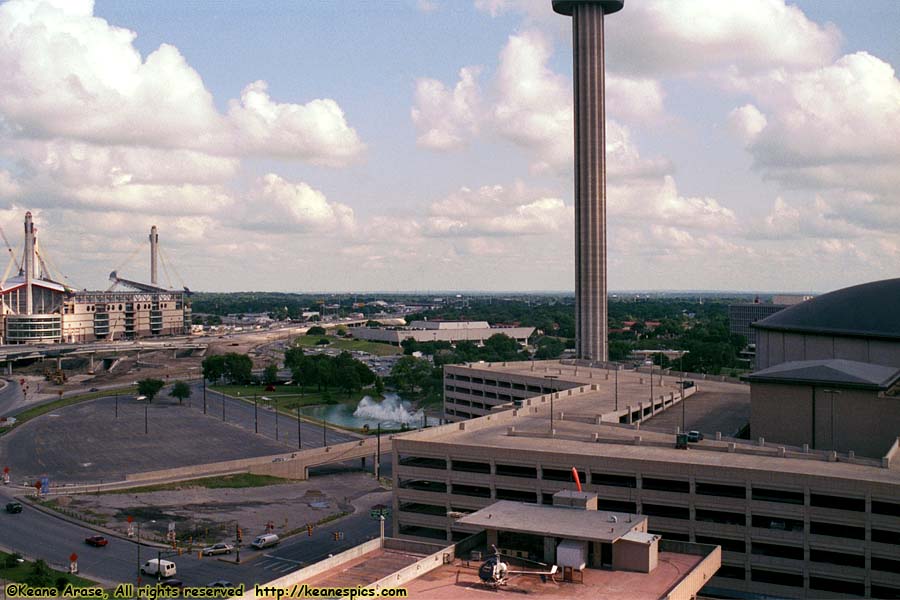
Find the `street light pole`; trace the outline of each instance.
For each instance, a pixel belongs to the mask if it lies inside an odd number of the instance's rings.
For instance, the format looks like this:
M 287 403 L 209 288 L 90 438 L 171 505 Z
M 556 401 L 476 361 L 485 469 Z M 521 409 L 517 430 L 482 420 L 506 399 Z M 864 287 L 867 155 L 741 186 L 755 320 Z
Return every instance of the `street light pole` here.
M 115 418 L 118 419 L 118 393 L 116 390 L 115 395 Z
M 148 434 L 148 405 L 145 404 L 145 434 Z
M 327 438 L 326 433 L 327 435 L 326 421 L 324 417 L 324 415 L 322 419 L 323 441 L 323 447 L 327 447 Z
M 141 583 L 141 525 L 139 521 L 137 524 L 137 565 L 138 569 L 137 574 L 137 583 L 139 587 Z
M 278 402 L 276 397 L 272 401 L 274 405 L 275 413 L 275 438 L 277 442 L 279 440 L 279 436 L 278 413 Z
M 381 433 L 381 422 L 379 422 L 377 426 L 376 451 L 376 456 L 374 470 L 375 477 L 376 481 L 380 479 L 380 471 L 381 449 L 380 439 Z
M 254 392 L 254 421 L 255 433 L 259 434 L 258 433 L 258 407 L 257 396 Z
M 220 395 L 222 403 L 222 419 L 224 423 L 226 419 L 225 414 L 225 395 L 221 393 L 220 394 Z
M 203 410 L 204 414 L 207 414 L 207 407 L 206 384 L 206 378 L 204 373 L 202 382 L 203 384 Z

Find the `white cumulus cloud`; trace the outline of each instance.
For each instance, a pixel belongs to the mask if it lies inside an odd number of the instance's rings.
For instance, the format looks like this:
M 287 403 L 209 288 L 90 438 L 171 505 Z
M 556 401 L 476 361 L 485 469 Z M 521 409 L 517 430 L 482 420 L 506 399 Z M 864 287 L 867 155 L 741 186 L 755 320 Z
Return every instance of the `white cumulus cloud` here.
M 451 91 L 440 81 L 428 78 L 422 78 L 416 81 L 415 104 L 411 111 L 412 120 L 418 132 L 417 142 L 420 146 L 436 150 L 444 150 L 461 147 L 478 131 L 480 92 L 477 79 L 480 72 L 480 67 L 465 67 L 460 70 L 458 82 Z

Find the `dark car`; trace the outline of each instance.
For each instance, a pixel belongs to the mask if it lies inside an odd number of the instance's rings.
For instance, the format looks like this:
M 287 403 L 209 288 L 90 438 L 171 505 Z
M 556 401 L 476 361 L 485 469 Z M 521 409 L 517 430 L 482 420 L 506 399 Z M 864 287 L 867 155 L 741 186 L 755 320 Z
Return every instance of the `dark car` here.
M 102 547 L 108 545 L 108 540 L 104 537 L 99 535 L 95 535 L 86 538 L 84 540 L 86 544 L 97 547 Z
M 23 507 L 20 503 L 16 502 L 11 502 L 6 504 L 5 508 L 6 512 L 11 513 L 22 513 Z
M 687 437 L 688 435 L 688 441 L 692 443 L 696 443 L 703 440 L 705 436 L 701 432 L 694 430 L 688 432 Z
M 184 586 L 183 581 L 178 579 L 171 578 L 169 579 L 163 579 L 159 584 L 160 586 L 169 587 L 176 587 L 180 588 Z
M 207 588 L 236 588 L 236 584 L 230 581 L 226 580 L 218 580 L 207 584 Z M 234 593 L 229 592 L 228 595 L 229 597 L 237 594 L 236 589 Z

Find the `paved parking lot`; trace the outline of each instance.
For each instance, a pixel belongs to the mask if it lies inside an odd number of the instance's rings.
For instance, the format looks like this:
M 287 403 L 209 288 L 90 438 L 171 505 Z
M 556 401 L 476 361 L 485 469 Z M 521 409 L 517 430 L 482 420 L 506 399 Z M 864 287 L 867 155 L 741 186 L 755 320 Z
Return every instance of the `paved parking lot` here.
M 115 416 L 115 398 L 108 398 L 69 406 L 31 421 L 0 439 L 0 454 L 16 482 L 46 475 L 55 482 L 96 482 L 124 479 L 126 473 L 177 467 L 280 453 L 296 448 L 237 426 L 224 423 L 216 416 L 203 414 L 197 407 L 179 406 L 177 402 L 167 397 L 158 398 L 151 404 L 139 403 L 132 398 L 121 397 L 119 401 L 118 420 Z M 145 405 L 147 430 L 145 434 Z
M 722 384 L 699 382 L 700 390 L 685 400 L 684 407 L 685 430 L 697 430 L 709 435 L 720 432 L 725 436 L 732 436 L 750 421 L 750 402 L 749 387 L 743 390 L 734 385 L 730 387 L 739 389 L 728 389 Z M 642 423 L 642 428 L 674 432 L 676 426 L 682 426 L 682 406 L 676 405 Z

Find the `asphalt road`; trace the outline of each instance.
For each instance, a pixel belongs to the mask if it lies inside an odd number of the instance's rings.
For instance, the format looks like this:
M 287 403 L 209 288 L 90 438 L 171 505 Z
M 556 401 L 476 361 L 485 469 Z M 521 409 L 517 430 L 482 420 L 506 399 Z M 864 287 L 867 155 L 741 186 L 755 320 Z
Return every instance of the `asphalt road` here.
M 177 577 L 187 585 L 200 586 L 221 579 L 249 585 L 267 582 L 299 567 L 299 563 L 308 564 L 379 535 L 379 525 L 365 510 L 354 514 L 315 529 L 311 538 L 304 535 L 289 538 L 278 546 L 259 551 L 244 547 L 241 551 L 241 564 L 234 564 L 234 556 L 197 558 L 197 554 L 163 557 L 177 564 Z M 110 541 L 106 547 L 97 548 L 86 545 L 83 539 L 96 533 L 87 527 L 75 524 L 25 505 L 24 512 L 17 514 L 0 513 L 0 547 L 6 550 L 19 552 L 29 559 L 42 558 L 56 569 L 67 569 L 69 554 L 77 553 L 80 574 L 105 584 L 134 582 L 138 574 L 138 547 L 135 541 L 107 536 Z M 141 546 L 140 562 L 157 557 L 158 547 Z M 340 543 L 333 541 L 331 531 L 343 530 L 346 538 Z M 0 501 L 4 505 L 12 499 L 7 490 L 0 489 Z M 144 583 L 152 583 L 153 576 L 143 575 Z M 390 534 L 390 518 L 386 522 L 386 531 Z
M 0 416 L 8 416 L 22 408 L 25 404 L 25 400 L 21 386 L 16 379 L 9 379 L 6 384 L 0 392 Z
M 202 585 L 221 579 L 250 585 L 269 581 L 303 565 L 309 564 L 377 536 L 380 524 L 371 518 L 366 509 L 333 522 L 316 528 L 312 537 L 301 535 L 285 541 L 276 547 L 258 551 L 243 548 L 240 565 L 215 557 L 197 558 L 196 554 L 168 557 L 178 565 L 177 577 L 189 585 Z M 80 574 L 105 583 L 134 582 L 137 576 L 138 547 L 135 541 L 111 537 L 109 545 L 103 548 L 93 548 L 84 543 L 84 538 L 95 533 L 89 528 L 37 510 L 27 505 L 21 514 L 0 513 L 0 547 L 10 551 L 16 551 L 31 559 L 42 558 L 56 568 L 66 569 L 71 552 L 77 552 Z M 226 428 L 217 423 L 218 428 L 231 433 L 231 443 L 246 438 L 262 446 L 271 445 L 284 451 L 297 445 L 297 421 L 281 414 L 278 418 L 279 442 L 275 442 L 275 413 L 261 408 L 257 412 L 259 435 L 254 434 L 254 406 L 243 401 L 232 399 L 207 389 L 207 415 L 203 415 L 203 388 L 198 384 L 187 407 L 169 406 L 164 409 L 159 401 L 155 402 L 158 416 L 165 410 L 184 419 L 185 411 L 194 411 L 198 421 L 208 426 L 221 415 L 224 402 Z M 323 441 L 323 429 L 320 425 L 301 421 L 302 448 L 320 447 Z M 196 459 L 197 436 L 175 436 L 179 444 L 167 449 Z M 54 414 L 89 407 L 105 414 L 115 410 L 113 396 L 60 410 Z M 356 435 L 326 427 L 324 437 L 329 445 L 358 439 Z M 33 424 L 62 418 L 45 415 L 5 438 L 7 443 L 13 439 L 18 447 Z M 152 446 L 147 446 L 141 431 L 132 435 L 131 446 L 155 461 Z M 142 546 L 141 561 L 158 556 L 156 547 Z M 348 468 L 344 465 L 311 469 L 312 474 Z M 0 506 L 11 500 L 10 490 L 0 488 Z M 382 463 L 384 476 L 389 476 L 391 456 L 386 454 Z M 344 531 L 343 539 L 337 542 L 333 539 L 332 531 Z M 214 451 L 222 442 L 209 444 L 218 460 L 224 459 Z M 64 453 L 72 453 L 72 446 L 60 445 Z M 239 438 L 234 437 L 235 426 L 243 429 Z M 385 522 L 385 531 L 391 532 L 390 516 Z M 119 407 L 122 418 L 126 410 L 124 401 Z M 0 394 L 0 403 L 8 392 L 4 389 Z M 384 503 L 390 504 L 387 491 Z M 100 429 L 109 426 L 99 422 Z

